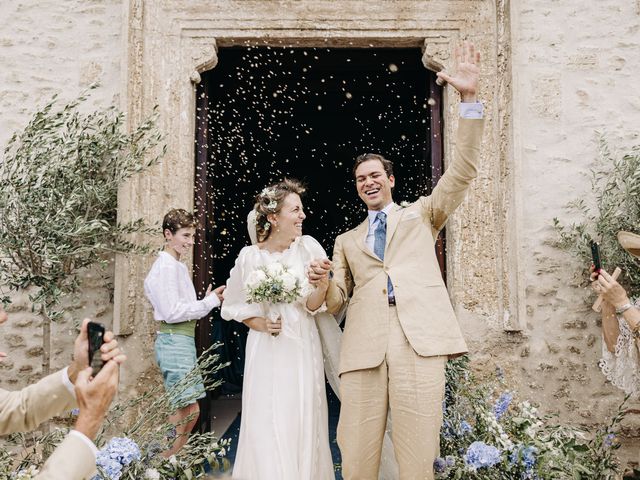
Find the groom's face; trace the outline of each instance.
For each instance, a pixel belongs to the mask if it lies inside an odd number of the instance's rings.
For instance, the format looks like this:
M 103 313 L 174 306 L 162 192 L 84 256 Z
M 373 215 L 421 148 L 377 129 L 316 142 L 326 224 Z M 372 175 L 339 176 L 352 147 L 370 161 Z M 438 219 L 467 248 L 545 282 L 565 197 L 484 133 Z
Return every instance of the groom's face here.
M 382 163 L 378 160 L 369 160 L 359 164 L 355 171 L 356 185 L 359 196 L 367 206 L 369 210 L 381 210 L 392 202 L 392 189 L 395 184 L 395 179 L 393 175 L 387 176 Z

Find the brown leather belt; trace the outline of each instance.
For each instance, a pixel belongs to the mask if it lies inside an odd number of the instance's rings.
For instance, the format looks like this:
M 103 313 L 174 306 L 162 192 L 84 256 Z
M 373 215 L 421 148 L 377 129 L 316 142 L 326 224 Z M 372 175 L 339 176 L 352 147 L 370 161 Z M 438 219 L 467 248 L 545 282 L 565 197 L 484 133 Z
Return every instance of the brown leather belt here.
M 396 301 L 395 297 L 388 297 L 388 303 L 390 306 L 394 306 L 396 305 Z

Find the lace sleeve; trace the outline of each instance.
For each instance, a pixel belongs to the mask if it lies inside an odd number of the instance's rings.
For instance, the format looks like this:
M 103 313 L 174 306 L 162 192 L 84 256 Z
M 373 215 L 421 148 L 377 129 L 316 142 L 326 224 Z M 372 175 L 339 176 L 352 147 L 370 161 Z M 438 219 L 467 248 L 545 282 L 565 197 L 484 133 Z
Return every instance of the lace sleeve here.
M 638 347 L 626 322 L 621 316 L 618 316 L 618 320 L 620 332 L 615 347 L 615 352 L 610 352 L 603 341 L 602 348 L 602 357 L 599 363 L 600 368 L 607 379 L 615 386 L 621 389 L 627 394 L 639 395 L 640 391 L 640 374 L 638 373 L 640 365 L 640 357 L 638 351 Z M 640 299 L 635 302 L 635 306 L 640 306 Z

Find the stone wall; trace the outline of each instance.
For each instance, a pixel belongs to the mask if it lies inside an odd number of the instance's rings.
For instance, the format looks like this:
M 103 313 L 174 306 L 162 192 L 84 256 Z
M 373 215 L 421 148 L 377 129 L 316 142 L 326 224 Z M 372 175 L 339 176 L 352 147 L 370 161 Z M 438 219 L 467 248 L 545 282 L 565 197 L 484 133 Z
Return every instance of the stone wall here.
M 95 1 L 18 1 L 10 0 L 2 3 L 0 18 L 0 90 L 0 144 L 3 150 L 12 133 L 23 128 L 33 112 L 57 94 L 62 102 L 75 98 L 92 83 L 99 82 L 101 86 L 93 91 L 86 105 L 88 109 L 100 108 L 119 103 L 122 15 L 122 3 L 117 0 Z M 31 311 L 27 295 L 14 295 L 8 324 L 1 326 L 0 351 L 8 352 L 9 358 L 0 364 L 0 383 L 1 387 L 18 388 L 40 377 L 41 367 L 42 340 L 41 319 Z M 83 275 L 82 295 L 67 300 L 65 320 L 52 326 L 52 370 L 68 364 L 76 326 L 83 317 L 88 316 L 110 325 L 112 320 L 113 265 L 104 272 L 89 272 Z
M 311 45 L 324 37 L 334 46 L 350 31 L 351 42 L 400 42 L 405 46 L 427 38 L 427 52 L 446 64 L 439 42 L 467 37 L 475 41 L 484 53 L 482 85 L 488 119 L 480 177 L 470 197 L 450 224 L 450 288 L 478 370 L 489 371 L 500 365 L 521 394 L 569 421 L 589 425 L 604 421 L 624 395 L 605 381 L 597 366 L 601 345 L 597 315 L 589 310 L 589 293 L 574 275 L 580 268 L 569 255 L 553 248 L 553 216 L 566 217 L 565 203 L 589 192 L 585 173 L 595 157 L 595 131 L 608 131 L 613 145 L 623 148 L 638 142 L 640 99 L 633 82 L 640 73 L 640 4 L 621 0 L 582 2 L 481 0 L 368 2 L 352 0 L 342 2 L 316 1 L 282 2 L 260 1 L 183 2 L 168 0 L 162 2 L 72 0 L 64 2 L 4 1 L 0 27 L 0 146 L 27 121 L 29 114 L 56 92 L 65 100 L 74 97 L 92 81 L 103 85 L 91 95 L 90 107 L 120 104 L 135 112 L 134 121 L 156 103 L 163 103 L 161 126 L 172 134 L 168 160 L 137 184 L 146 194 L 141 198 L 130 189 L 123 193 L 122 213 L 141 213 L 156 221 L 157 212 L 176 200 L 191 202 L 192 166 L 183 171 L 181 161 L 190 163 L 193 133 L 193 85 L 201 71 L 215 66 L 215 42 L 232 42 L 267 22 L 272 29 L 261 33 L 266 37 L 281 35 Z M 10 361 L 1 364 L 0 385 L 17 388 L 39 377 L 40 320 L 27 309 L 25 296 L 17 296 L 0 342 L 0 349 L 9 351 Z M 74 334 L 72 321 L 93 315 L 110 325 L 113 319 L 113 267 L 102 277 L 95 271 L 85 277 L 82 296 L 71 300 L 67 320 L 55 328 L 54 367 L 66 364 Z M 151 344 L 153 327 L 147 306 L 126 303 L 139 301 L 139 290 L 122 287 L 117 322 L 122 323 L 131 315 L 132 322 L 124 326 L 134 333 L 123 341 L 131 358 L 131 373 L 123 375 L 124 390 L 144 389 L 146 375 L 153 375 Z M 151 182 L 187 170 L 176 195 L 148 188 Z M 448 133 L 455 122 L 455 97 L 448 96 Z M 140 262 L 131 282 L 139 287 L 149 259 Z M 630 437 L 638 437 L 640 423 L 631 417 L 625 423 Z M 636 441 L 632 438 L 624 455 L 632 456 Z M 125 278 L 131 271 L 121 270 L 118 275 Z
M 517 251 L 524 281 L 525 329 L 522 336 L 497 335 L 484 351 L 486 357 L 499 358 L 503 367 L 511 360 L 511 374 L 519 381 L 521 393 L 537 400 L 546 411 L 558 412 L 567 421 L 589 424 L 600 422 L 613 412 L 625 395 L 605 381 L 597 365 L 601 352 L 599 317 L 589 307 L 594 298 L 589 289 L 584 288 L 584 279 L 576 276 L 581 266 L 569 255 L 552 247 L 555 237 L 552 220 L 556 215 L 568 223 L 574 220 L 564 206 L 570 201 L 589 194 L 589 184 L 585 175 L 597 155 L 595 132 L 606 132 L 612 147 L 621 150 L 640 143 L 640 96 L 633 86 L 640 71 L 640 3 L 612 0 L 590 3 L 515 0 L 511 2 L 513 97 L 513 165 L 517 216 L 512 226 L 518 233 Z M 628 434 L 637 437 L 640 419 L 632 414 L 625 422 Z M 637 458 L 637 447 L 627 451 Z

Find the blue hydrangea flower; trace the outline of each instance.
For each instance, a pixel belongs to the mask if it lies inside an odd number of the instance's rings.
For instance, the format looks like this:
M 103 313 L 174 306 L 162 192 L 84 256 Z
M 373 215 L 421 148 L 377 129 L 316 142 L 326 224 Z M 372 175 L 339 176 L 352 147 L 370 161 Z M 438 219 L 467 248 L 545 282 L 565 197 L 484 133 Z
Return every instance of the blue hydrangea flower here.
M 504 414 L 507 410 L 513 398 L 513 394 L 510 392 L 504 392 L 499 398 L 494 406 L 494 413 L 495 417 L 499 420 Z
M 122 472 L 122 464 L 116 460 L 111 458 L 109 454 L 106 450 L 101 450 L 97 453 L 96 460 L 96 465 L 100 467 L 106 476 L 106 478 L 99 473 L 98 475 L 94 476 L 92 480 L 119 480 Z
M 139 460 L 141 456 L 140 450 L 137 444 L 132 440 L 125 437 L 113 437 L 103 449 L 98 452 L 96 460 L 96 464 L 104 471 L 107 476 L 106 479 L 100 474 L 96 476 L 91 480 L 119 480 L 122 473 L 122 468 L 135 460 Z
M 141 458 L 141 454 L 138 445 L 131 439 L 124 437 L 114 437 L 108 442 L 107 448 L 112 458 L 118 461 L 123 465 L 127 465 L 133 461 Z
M 501 454 L 500 450 L 493 446 L 485 444 L 484 442 L 476 441 L 471 444 L 468 448 L 464 458 L 465 463 L 474 471 L 481 468 L 487 468 L 493 466 L 501 461 Z

